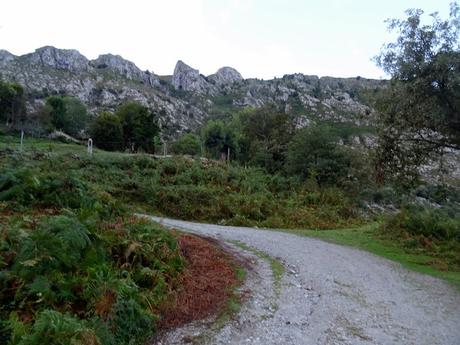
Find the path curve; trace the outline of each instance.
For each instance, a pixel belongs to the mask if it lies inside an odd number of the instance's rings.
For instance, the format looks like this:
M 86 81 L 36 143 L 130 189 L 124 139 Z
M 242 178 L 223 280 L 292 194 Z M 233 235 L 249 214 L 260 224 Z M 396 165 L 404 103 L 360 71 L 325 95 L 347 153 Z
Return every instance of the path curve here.
M 149 218 L 166 226 L 216 238 L 223 241 L 240 241 L 281 261 L 286 268 L 275 309 L 267 316 L 255 315 L 254 308 L 262 307 L 270 311 L 270 306 L 261 306 L 266 299 L 274 297 L 265 291 L 264 284 L 269 278 L 261 275 L 252 292 L 255 296 L 250 307 L 242 309 L 237 322 L 224 328 L 207 343 L 213 344 L 261 344 L 324 345 L 347 344 L 456 345 L 460 345 L 460 293 L 450 285 L 438 279 L 404 269 L 398 264 L 363 251 L 310 238 L 280 232 L 240 227 L 222 226 L 189 222 L 156 217 Z M 184 343 L 190 343 L 190 339 L 185 339 Z

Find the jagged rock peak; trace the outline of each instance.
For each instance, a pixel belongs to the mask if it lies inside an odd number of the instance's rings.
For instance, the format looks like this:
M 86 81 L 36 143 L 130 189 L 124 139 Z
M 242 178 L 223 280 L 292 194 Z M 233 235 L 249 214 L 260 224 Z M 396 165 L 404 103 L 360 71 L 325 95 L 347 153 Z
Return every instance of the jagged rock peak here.
M 199 71 L 187 65 L 183 61 L 179 60 L 176 64 L 173 75 L 172 80 L 172 84 L 175 89 L 178 90 L 197 92 L 201 93 L 209 91 L 211 86 L 202 75 L 200 75 Z
M 6 50 L 0 49 L 0 66 L 5 66 L 9 63 L 15 60 L 16 56 Z
M 136 80 L 146 81 L 150 78 L 152 74 L 148 72 L 143 72 L 132 62 L 123 58 L 119 55 L 107 54 L 103 54 L 96 59 L 91 61 L 90 64 L 97 69 L 101 69 L 108 68 L 125 77 L 129 79 Z
M 88 59 L 76 50 L 72 49 L 60 49 L 50 46 L 46 46 L 37 49 L 32 53 L 22 56 L 23 57 L 33 63 L 36 64 L 52 67 L 58 69 L 73 71 L 86 71 L 90 68 Z
M 243 78 L 239 72 L 235 69 L 231 67 L 226 66 L 221 68 L 214 74 L 209 76 L 208 78 L 212 80 L 217 84 L 219 85 L 230 84 L 243 80 Z
M 10 59 L 14 59 L 15 57 L 15 55 L 6 50 L 2 49 L 0 49 L 0 60 Z

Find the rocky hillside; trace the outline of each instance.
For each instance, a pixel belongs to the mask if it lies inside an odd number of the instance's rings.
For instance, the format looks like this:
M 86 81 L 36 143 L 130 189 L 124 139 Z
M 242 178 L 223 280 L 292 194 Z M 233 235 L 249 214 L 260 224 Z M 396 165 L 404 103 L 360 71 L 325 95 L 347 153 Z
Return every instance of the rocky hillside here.
M 21 83 L 28 90 L 30 111 L 34 111 L 50 94 L 65 94 L 78 97 L 86 104 L 91 112 L 96 113 L 103 109 L 112 110 L 127 100 L 135 100 L 159 113 L 166 133 L 171 136 L 188 130 L 197 128 L 209 117 L 222 116 L 242 107 L 260 107 L 271 103 L 284 111 L 295 115 L 300 125 L 305 125 L 308 121 L 318 119 L 352 123 L 356 125 L 370 125 L 374 111 L 368 105 L 367 96 L 385 85 L 385 81 L 373 80 L 362 78 L 338 78 L 310 76 L 299 74 L 289 75 L 271 80 L 244 79 L 238 71 L 230 67 L 222 67 L 214 74 L 206 76 L 179 60 L 172 76 L 159 76 L 150 71 L 142 71 L 133 62 L 125 60 L 121 56 L 109 54 L 102 55 L 91 61 L 76 50 L 58 49 L 47 45 L 27 55 L 16 56 L 4 50 L 0 50 L 0 75 L 2 79 Z

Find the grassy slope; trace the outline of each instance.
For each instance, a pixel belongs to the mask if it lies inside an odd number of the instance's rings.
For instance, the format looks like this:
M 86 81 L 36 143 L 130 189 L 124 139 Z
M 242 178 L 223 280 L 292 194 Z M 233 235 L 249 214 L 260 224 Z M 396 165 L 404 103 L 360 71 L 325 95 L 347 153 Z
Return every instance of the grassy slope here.
M 435 263 L 437 258 L 426 254 L 407 250 L 402 244 L 392 240 L 384 239 L 378 232 L 378 224 L 374 223 L 359 227 L 324 231 L 292 229 L 284 231 L 304 236 L 309 236 L 332 242 L 339 244 L 346 245 L 358 248 L 400 263 L 405 267 L 422 273 L 431 275 L 448 281 L 460 289 L 460 271 L 448 271 L 437 268 Z M 27 139 L 24 146 L 24 150 L 45 150 L 60 153 L 68 153 L 83 154 L 86 150 L 85 146 L 80 146 L 73 144 L 66 144 L 38 139 Z M 18 138 L 0 136 L 0 150 L 7 148 L 19 150 L 19 142 Z M 125 154 L 107 152 L 95 149 L 95 153 L 98 157 L 119 158 Z

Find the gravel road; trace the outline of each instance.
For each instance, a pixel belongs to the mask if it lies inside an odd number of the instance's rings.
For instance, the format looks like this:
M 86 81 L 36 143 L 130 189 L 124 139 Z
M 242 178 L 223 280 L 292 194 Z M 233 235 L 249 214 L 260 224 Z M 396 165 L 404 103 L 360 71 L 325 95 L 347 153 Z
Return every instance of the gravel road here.
M 225 242 L 253 261 L 254 265 L 242 290 L 250 293 L 237 316 L 223 327 L 213 327 L 208 320 L 191 324 L 171 332 L 151 344 L 252 344 L 269 345 L 273 344 L 314 345 L 351 344 L 460 345 L 460 293 L 443 281 L 404 269 L 398 264 L 362 251 L 313 239 L 280 232 L 240 227 L 232 227 L 195 223 L 155 217 L 149 217 L 168 227 L 208 236 Z M 280 261 L 285 269 L 279 286 L 275 285 L 273 273 L 268 260 L 250 250 L 244 250 L 234 242 L 243 243 Z

